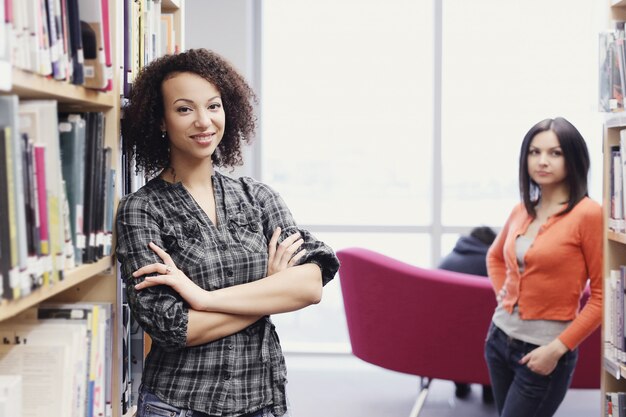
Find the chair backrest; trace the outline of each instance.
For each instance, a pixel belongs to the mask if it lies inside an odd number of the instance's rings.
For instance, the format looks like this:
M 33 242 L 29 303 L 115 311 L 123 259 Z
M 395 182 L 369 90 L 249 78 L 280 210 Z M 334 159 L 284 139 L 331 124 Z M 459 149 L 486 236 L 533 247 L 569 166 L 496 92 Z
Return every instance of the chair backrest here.
M 339 274 L 352 350 L 356 356 L 370 363 L 392 370 L 426 377 L 472 383 L 490 384 L 483 353 L 485 336 L 496 304 L 494 293 L 488 278 L 442 270 L 425 269 L 410 265 L 369 250 L 360 248 L 350 248 L 338 251 L 341 267 Z M 600 381 L 599 330 L 581 345 L 579 361 L 572 386 L 576 388 L 598 388 Z
M 494 294 L 487 278 L 447 271 L 422 269 L 365 249 L 351 248 L 338 251 L 338 256 L 341 262 L 340 279 L 350 339 L 353 352 L 356 356 L 370 363 L 392 370 L 426 377 L 452 380 L 463 382 L 489 384 L 489 379 L 483 355 L 484 339 L 496 304 Z

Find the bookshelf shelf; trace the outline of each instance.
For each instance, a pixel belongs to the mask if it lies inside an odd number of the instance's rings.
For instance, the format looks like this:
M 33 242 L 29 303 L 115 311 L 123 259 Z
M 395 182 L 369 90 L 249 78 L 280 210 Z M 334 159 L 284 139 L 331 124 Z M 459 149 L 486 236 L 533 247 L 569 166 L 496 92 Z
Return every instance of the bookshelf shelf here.
M 78 284 L 90 279 L 99 274 L 104 273 L 110 269 L 112 265 L 112 257 L 108 256 L 92 264 L 86 264 L 65 273 L 65 278 L 57 283 L 42 287 L 35 290 L 27 296 L 16 300 L 3 300 L 0 304 L 0 321 L 10 318 L 56 295 L 61 293 Z
M 165 0 L 163 1 L 162 2 L 162 9 L 168 11 L 169 11 L 181 8 L 181 0 Z
M 605 128 L 615 128 L 626 127 L 626 112 L 619 112 L 611 113 L 606 115 L 605 124 Z
M 612 377 L 616 379 L 620 379 L 620 365 L 617 363 L 608 358 L 604 358 L 604 368 Z
M 618 242 L 624 244 L 626 244 L 626 234 L 611 231 L 607 231 L 607 236 L 610 241 Z
M 17 94 L 21 98 L 54 99 L 64 104 L 85 106 L 89 108 L 112 108 L 116 105 L 117 97 L 112 93 L 105 93 L 64 82 L 60 82 L 43 76 L 25 71 L 20 69 L 14 68 L 12 71 L 12 90 L 7 93 Z

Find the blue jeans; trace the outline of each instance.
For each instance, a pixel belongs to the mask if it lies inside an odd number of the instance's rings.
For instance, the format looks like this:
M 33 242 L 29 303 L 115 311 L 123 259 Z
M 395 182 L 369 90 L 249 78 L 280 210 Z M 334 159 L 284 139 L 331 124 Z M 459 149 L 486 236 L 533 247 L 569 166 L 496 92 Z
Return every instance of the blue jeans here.
M 136 417 L 211 417 L 207 414 L 202 412 L 191 410 L 187 410 L 172 406 L 164 402 L 141 385 L 139 394 Z M 262 409 L 256 412 L 244 415 L 247 417 L 263 417 L 267 415 L 271 416 L 271 413 L 264 414 L 266 411 Z
M 539 346 L 511 338 L 492 323 L 489 329 L 485 345 L 485 356 L 492 384 L 495 403 L 500 417 L 548 417 L 553 416 L 564 398 L 572 379 L 578 356 L 578 350 L 569 351 L 561 357 L 554 371 L 546 376 L 540 375 L 530 370 L 527 366 L 517 363 L 521 358 Z

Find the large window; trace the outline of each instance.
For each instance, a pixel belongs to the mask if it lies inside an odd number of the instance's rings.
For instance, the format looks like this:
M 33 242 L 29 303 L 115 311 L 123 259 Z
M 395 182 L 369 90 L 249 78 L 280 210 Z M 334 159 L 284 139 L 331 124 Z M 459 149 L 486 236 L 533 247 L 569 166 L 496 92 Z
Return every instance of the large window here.
M 442 223 L 447 226 L 487 224 L 502 225 L 515 201 L 519 201 L 518 182 L 518 155 L 523 136 L 533 124 L 548 117 L 563 116 L 572 122 L 586 138 L 594 160 L 591 181 L 592 195 L 601 200 L 601 129 L 596 104 L 598 23 L 601 6 L 594 0 L 557 0 L 546 2 L 542 0 L 511 1 L 485 0 L 470 2 L 462 0 L 447 0 L 443 3 L 442 84 Z
M 273 0 L 263 2 L 260 18 L 262 26 L 262 117 L 261 164 L 262 180 L 279 190 L 299 222 L 337 250 L 355 245 L 372 249 L 410 263 L 428 267 L 452 248 L 459 235 L 480 224 L 500 227 L 517 199 L 517 158 L 522 137 L 530 126 L 543 118 L 561 115 L 571 120 L 587 138 L 592 157 L 591 196 L 600 200 L 601 125 L 596 110 L 596 48 L 601 8 L 595 0 L 511 1 L 482 0 L 478 2 L 421 0 L 341 0 Z M 275 317 L 286 349 L 348 349 L 348 342 L 338 280 L 327 285 L 322 304 L 302 311 Z

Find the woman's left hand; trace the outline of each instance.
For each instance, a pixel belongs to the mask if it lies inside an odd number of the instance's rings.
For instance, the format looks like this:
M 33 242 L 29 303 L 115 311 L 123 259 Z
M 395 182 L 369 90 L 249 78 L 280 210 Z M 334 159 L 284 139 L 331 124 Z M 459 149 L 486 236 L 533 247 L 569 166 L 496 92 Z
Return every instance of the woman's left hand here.
M 188 302 L 193 310 L 203 310 L 203 300 L 207 292 L 192 281 L 181 270 L 177 268 L 170 256 L 162 249 L 150 241 L 149 247 L 162 259 L 163 263 L 156 263 L 145 266 L 139 269 L 133 273 L 133 277 L 137 278 L 146 275 L 155 273 L 160 275 L 150 276 L 146 276 L 143 281 L 135 286 L 135 290 L 140 290 L 158 285 L 168 285 L 178 293 Z
M 559 360 L 566 351 L 567 353 L 567 348 L 560 340 L 556 339 L 547 345 L 541 346 L 533 350 L 524 356 L 519 362 L 521 364 L 525 364 L 532 371 L 538 374 L 546 376 L 553 372 L 557 365 Z

